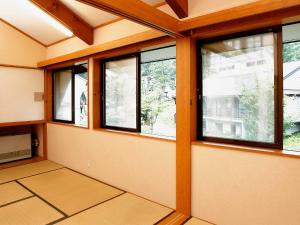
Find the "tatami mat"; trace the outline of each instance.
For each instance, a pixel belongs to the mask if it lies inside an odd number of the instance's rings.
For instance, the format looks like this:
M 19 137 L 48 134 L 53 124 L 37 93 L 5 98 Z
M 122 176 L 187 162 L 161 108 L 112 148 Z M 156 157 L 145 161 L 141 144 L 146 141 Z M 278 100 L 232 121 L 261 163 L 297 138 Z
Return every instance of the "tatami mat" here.
M 99 205 L 80 213 L 69 218 L 57 224 L 62 225 L 125 225 L 151 225 L 157 222 L 173 211 L 168 208 L 136 196 L 131 194 L 126 193 L 118 197 Z
M 68 215 L 71 215 L 78 212 L 114 197 L 123 193 L 123 192 L 110 186 L 104 184 L 80 174 L 65 168 L 54 171 L 31 177 L 20 180 L 18 181 L 38 195 Z
M 187 225 L 212 225 L 212 224 L 202 220 L 196 218 L 192 218 L 186 223 L 184 224 Z
M 24 165 L 15 167 L 8 168 L 6 169 L 0 170 L 0 183 L 4 183 L 7 182 L 37 174 L 57 169 L 62 167 L 61 165 L 48 161 L 43 161 Z
M 47 224 L 56 220 L 63 217 L 61 214 L 41 200 L 37 197 L 33 197 L 28 199 L 0 208 L 0 224 L 3 225 L 42 225 Z
M 7 204 L 13 202 L 32 196 L 32 193 L 31 193 L 20 185 L 15 182 L 12 182 L 8 183 L 0 185 L 0 206 L 6 205 Z

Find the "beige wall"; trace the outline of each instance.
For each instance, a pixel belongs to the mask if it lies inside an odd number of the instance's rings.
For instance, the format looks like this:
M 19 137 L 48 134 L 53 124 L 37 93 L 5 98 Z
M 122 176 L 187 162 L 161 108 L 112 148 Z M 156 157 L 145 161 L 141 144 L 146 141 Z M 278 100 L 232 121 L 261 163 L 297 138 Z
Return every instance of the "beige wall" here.
M 254 2 L 259 1 L 257 0 L 207 0 L 189 0 L 189 16 L 183 19 L 184 20 L 193 18 L 199 16 L 215 12 L 234 7 Z M 160 9 L 165 12 L 175 17 L 177 17 L 176 16 L 172 10 L 168 5 L 166 5 L 159 8 Z
M 27 66 L 36 67 L 37 62 L 45 59 L 46 53 L 46 48 L 40 44 L 34 41 L 25 35 L 17 31 L 0 20 L 0 64 L 9 64 L 23 66 Z
M 74 128 L 60 125 L 48 124 L 48 159 L 64 165 L 117 187 L 165 205 L 174 208 L 176 203 L 175 188 L 175 143 L 142 138 L 133 137 L 126 135 L 115 134 L 107 132 L 95 131 L 79 128 Z
M 94 45 L 98 45 L 115 40 L 128 36 L 143 32 L 149 30 L 149 28 L 143 26 L 130 21 L 124 19 L 114 23 L 98 28 L 94 30 Z M 47 48 L 47 59 L 55 57 L 84 49 L 90 46 L 76 37 L 67 40 L 51 46 Z
M 299 225 L 300 217 L 299 211 L 300 207 L 300 175 L 299 177 L 300 166 L 299 159 L 286 157 L 232 150 L 220 150 L 213 147 L 193 146 L 192 151 L 192 214 L 195 216 L 219 225 Z

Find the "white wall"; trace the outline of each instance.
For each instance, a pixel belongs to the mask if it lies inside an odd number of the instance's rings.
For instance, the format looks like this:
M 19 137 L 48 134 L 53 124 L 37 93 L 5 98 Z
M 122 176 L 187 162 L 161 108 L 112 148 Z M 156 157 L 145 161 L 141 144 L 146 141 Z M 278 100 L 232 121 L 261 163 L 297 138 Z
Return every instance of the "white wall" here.
M 0 82 L 1 86 L 0 91 L 0 123 L 7 122 L 12 122 L 36 120 L 44 120 L 44 102 L 34 102 L 34 92 L 44 92 L 44 73 L 42 70 L 26 69 L 0 66 Z M 35 67 L 38 61 L 45 59 L 46 48 L 3 22 L 0 19 L 0 65 L 4 64 L 20 66 Z
M 38 102 L 34 102 L 34 92 L 44 92 L 44 72 L 41 70 L 26 69 L 5 67 L 0 67 L 0 82 L 1 86 L 0 91 L 0 123 L 7 122 L 27 121 L 36 120 L 44 120 L 44 101 Z
M 300 163 L 299 159 L 263 154 L 224 149 L 216 149 L 216 147 L 192 146 L 192 215 L 219 225 L 300 225 L 300 216 L 299 212 L 300 206 Z

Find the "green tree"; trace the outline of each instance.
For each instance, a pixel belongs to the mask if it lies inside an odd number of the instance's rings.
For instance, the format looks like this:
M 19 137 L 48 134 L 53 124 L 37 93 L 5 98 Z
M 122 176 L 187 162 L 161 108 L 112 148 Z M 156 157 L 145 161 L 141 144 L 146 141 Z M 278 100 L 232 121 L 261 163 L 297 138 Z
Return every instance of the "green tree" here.
M 286 95 L 284 97 L 284 106 L 283 104 L 284 109 L 284 113 L 283 130 L 283 134 L 284 138 L 288 138 L 286 137 L 290 136 L 289 130 L 295 126 L 294 122 L 292 121 L 296 120 L 294 118 L 287 109 L 287 107 L 286 107 L 288 103 L 289 102 L 294 100 L 293 97 L 290 97 Z
M 160 61 L 156 62 L 144 63 L 141 66 L 141 93 L 142 97 L 141 106 L 141 119 L 143 131 L 149 133 L 153 133 L 153 129 L 156 122 L 160 114 L 162 113 L 174 104 L 175 98 L 176 97 L 171 94 L 176 92 L 176 85 L 175 81 L 176 77 L 176 59 L 170 59 L 168 60 Z M 170 119 L 173 127 L 175 127 L 175 114 Z M 149 131 L 145 130 L 149 127 Z
M 272 82 L 267 79 L 257 78 L 260 76 L 256 76 L 255 81 L 255 86 L 250 89 L 248 86 L 243 86 L 240 97 L 240 106 L 242 110 L 242 118 L 247 140 L 255 141 L 270 142 L 274 142 L 274 92 L 272 86 Z
M 289 62 L 296 61 L 300 60 L 300 53 L 299 55 L 300 49 L 300 42 L 294 42 L 290 43 L 287 43 L 283 45 L 283 61 L 284 63 Z

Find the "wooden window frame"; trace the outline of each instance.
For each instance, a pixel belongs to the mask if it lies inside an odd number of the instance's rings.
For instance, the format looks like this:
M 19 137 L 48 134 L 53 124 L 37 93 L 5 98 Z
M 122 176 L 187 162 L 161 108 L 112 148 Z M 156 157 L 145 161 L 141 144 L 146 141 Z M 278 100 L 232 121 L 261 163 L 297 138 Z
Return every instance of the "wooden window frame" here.
M 76 65 L 72 65 L 60 68 L 56 68 L 51 71 L 52 87 L 52 121 L 56 123 L 59 123 L 72 125 L 80 127 L 79 125 L 75 124 L 75 75 L 78 73 L 75 73 L 74 69 L 78 66 L 86 63 L 87 67 L 89 66 L 88 62 L 87 62 Z M 56 107 L 55 106 L 55 73 L 60 72 L 58 71 L 63 71 L 66 70 L 71 70 L 72 72 L 71 77 L 72 89 L 71 93 L 72 101 L 71 110 L 72 118 L 70 121 L 66 120 L 56 119 L 55 116 Z M 82 126 L 83 129 L 84 128 L 88 128 L 89 126 L 89 112 L 88 115 L 88 123 L 87 127 Z M 89 68 L 88 67 L 86 73 L 88 74 L 89 70 Z M 89 99 L 88 101 L 88 109 L 89 107 Z M 87 93 L 89 93 L 89 90 L 87 90 Z M 89 81 L 89 76 L 88 79 Z
M 100 67 L 101 73 L 100 81 L 101 85 L 100 90 L 101 111 L 100 116 L 101 114 L 101 128 L 131 132 L 133 132 L 140 133 L 141 131 L 141 85 L 140 62 L 140 53 L 131 53 L 133 54 L 129 54 L 110 58 L 101 61 L 101 69 Z M 116 61 L 124 59 L 129 59 L 132 58 L 136 58 L 136 126 L 135 128 L 131 128 L 115 126 L 106 125 L 106 92 L 105 94 L 106 86 L 106 64 L 107 62 Z
M 237 33 L 232 35 L 228 35 L 207 39 L 198 40 L 196 44 L 197 54 L 197 120 L 197 139 L 201 141 L 238 145 L 259 147 L 277 149 L 283 150 L 283 82 L 282 78 L 283 74 L 282 55 L 282 26 L 278 27 L 274 27 L 266 29 L 257 30 Z M 274 142 L 272 143 L 241 140 L 215 137 L 203 136 L 203 94 L 202 65 L 202 61 L 201 48 L 203 44 L 212 43 L 218 41 L 226 40 L 234 38 L 240 38 L 254 35 L 259 34 L 267 33 L 272 32 L 274 36 L 275 43 L 274 44 Z

